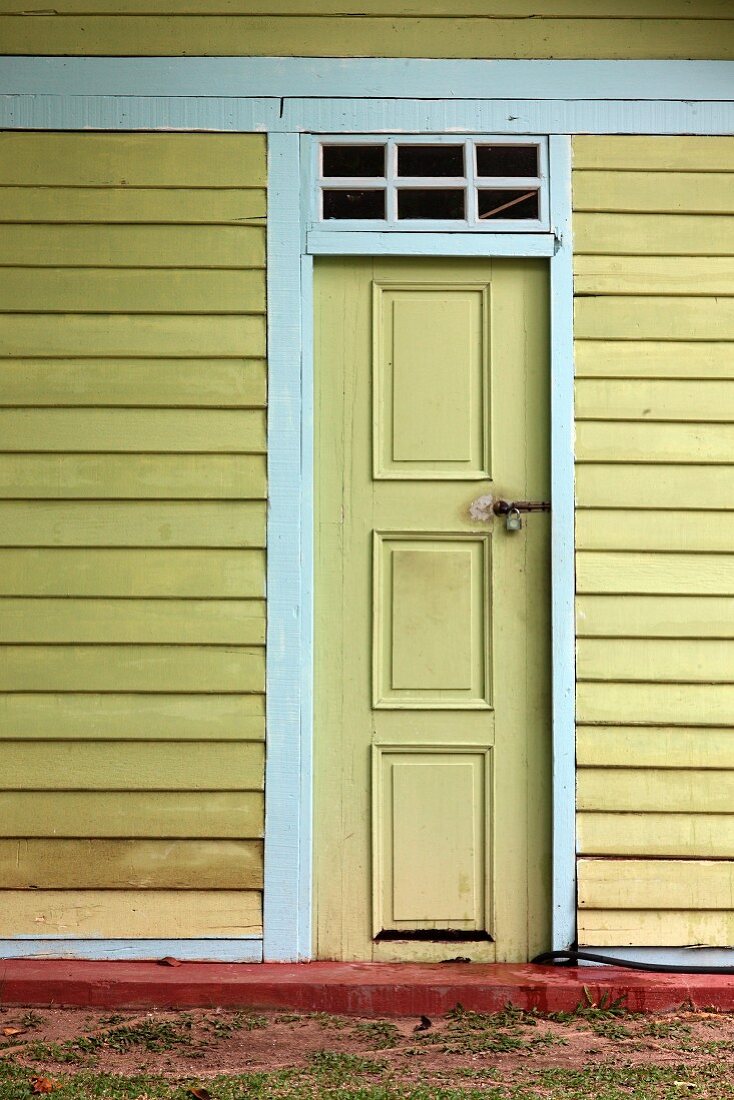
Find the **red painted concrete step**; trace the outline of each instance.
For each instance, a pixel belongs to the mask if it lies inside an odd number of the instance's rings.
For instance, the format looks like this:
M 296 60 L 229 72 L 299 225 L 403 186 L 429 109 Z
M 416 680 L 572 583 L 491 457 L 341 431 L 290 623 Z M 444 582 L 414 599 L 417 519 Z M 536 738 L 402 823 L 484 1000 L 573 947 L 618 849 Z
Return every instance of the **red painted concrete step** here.
M 185 962 L 172 968 L 151 962 L 14 959 L 0 961 L 0 996 L 4 1005 L 45 1006 L 53 1005 L 107 1008 L 204 1007 L 269 1007 L 368 1016 L 441 1015 L 458 1004 L 475 1011 L 496 1011 L 508 1003 L 542 1012 L 571 1011 L 588 996 L 595 1002 L 623 997 L 628 1010 L 646 1012 L 670 1010 L 690 1001 L 694 1006 L 734 1011 L 734 976 L 642 973 L 609 967 L 586 968 L 498 964 L 391 964 L 371 963 L 231 964 Z

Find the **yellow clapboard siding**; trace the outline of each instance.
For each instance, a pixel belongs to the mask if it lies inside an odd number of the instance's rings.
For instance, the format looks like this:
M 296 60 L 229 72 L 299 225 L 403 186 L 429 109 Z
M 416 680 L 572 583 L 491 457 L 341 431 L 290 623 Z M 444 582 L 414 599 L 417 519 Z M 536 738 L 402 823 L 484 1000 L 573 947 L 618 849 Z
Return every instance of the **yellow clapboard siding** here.
M 608 723 L 637 723 L 666 724 L 687 726 L 734 725 L 734 687 L 729 684 L 698 684 L 587 682 L 577 685 L 577 717 L 579 722 Z
M 171 791 L 262 790 L 264 778 L 264 746 L 262 742 L 113 742 L 59 741 L 54 742 L 0 741 L 0 790 L 167 790 Z
M 131 0 L 58 0 L 53 9 L 58 14 L 91 14 L 128 15 L 132 14 L 205 15 L 307 15 L 316 16 L 343 15 L 345 10 L 344 0 L 260 0 Z M 631 0 L 617 0 L 612 9 L 607 5 L 606 11 L 618 18 L 658 17 L 708 19 L 721 18 L 730 14 L 729 0 L 698 0 L 693 14 L 689 0 L 641 0 L 636 4 Z M 445 0 L 360 0 L 359 13 L 367 15 L 387 15 L 397 18 L 407 16 L 444 16 L 446 12 Z M 454 0 L 451 11 L 454 16 L 481 15 L 489 18 L 526 17 L 528 12 L 527 0 Z M 532 9 L 536 16 L 549 18 L 570 17 L 589 17 L 588 0 L 565 0 L 560 7 L 557 0 L 534 0 Z M 42 1 L 21 3 L 17 0 L 0 0 L 0 14 L 49 14 Z M 602 7 L 595 15 L 606 14 Z
M 590 593 L 712 595 L 734 595 L 734 555 L 717 554 L 596 552 L 596 550 L 577 553 L 577 590 L 581 593 Z
M 263 312 L 265 304 L 265 272 L 258 269 L 228 270 L 176 270 L 88 268 L 49 268 L 5 268 L 0 286 L 0 312 L 47 313 L 141 313 L 174 314 L 187 313 L 230 314 Z
M 179 499 L 222 499 L 243 500 L 264 498 L 266 481 L 265 459 L 263 455 L 118 455 L 40 454 L 0 455 L 0 499 L 58 498 Z
M 659 423 L 607 421 L 591 422 L 580 420 L 576 430 L 576 452 L 579 462 L 660 463 L 730 463 L 734 450 L 734 424 L 707 423 Z
M 266 446 L 265 413 L 260 410 L 96 409 L 41 409 L 12 408 L 0 410 L 0 444 L 4 452 L 135 452 L 264 453 Z
M 0 137 L 0 184 L 20 186 L 68 186 L 209 188 L 213 187 L 264 187 L 266 181 L 265 135 L 141 133 L 126 133 L 123 139 L 115 133 L 43 133 L 30 136 L 22 133 L 5 132 Z
M 700 295 L 713 294 L 734 295 L 734 257 L 622 256 L 609 256 L 579 255 L 574 258 L 574 289 L 576 294 L 633 295 Z
M 265 320 L 260 315 L 230 315 L 214 316 L 203 314 L 170 315 L 150 314 L 116 315 L 65 314 L 59 316 L 39 314 L 7 314 L 0 314 L 0 337 L 9 356 L 28 356 L 128 355 L 154 356 L 158 354 L 192 356 L 263 356 L 265 352 Z
M 734 814 L 606 813 L 584 812 L 577 815 L 578 851 L 586 854 L 641 856 L 653 857 L 668 856 L 734 859 Z
M 580 766 L 601 767 L 626 767 L 632 762 L 638 767 L 663 768 L 734 768 L 734 731 L 714 727 L 710 728 L 615 726 L 582 726 L 577 730 L 577 762 Z
M 264 691 L 264 651 L 262 647 L 127 645 L 26 645 L 14 646 L 6 644 L 0 647 L 0 690 L 22 692 L 30 691 L 155 692 L 181 692 L 192 691 L 218 693 L 260 692 Z
M 578 212 L 573 215 L 574 237 L 574 248 L 577 253 L 600 253 L 612 255 L 625 254 L 645 256 L 651 254 L 665 255 L 728 256 L 734 255 L 734 217 L 721 215 L 623 214 Z
M 362 16 L 358 19 L 337 16 L 209 15 L 205 20 L 198 16 L 181 16 L 49 15 L 47 10 L 32 17 L 8 15 L 2 18 L 3 48 L 9 54 L 179 55 L 184 54 L 271 56 L 345 56 L 471 58 L 481 57 L 528 58 L 726 59 L 733 55 L 730 19 L 703 20 L 664 18 L 627 20 L 615 18 L 478 18 L 432 17 Z
M 577 646 L 577 675 L 580 680 L 601 680 L 665 682 L 699 682 L 722 683 L 734 682 L 734 644 L 731 640 L 709 639 L 581 638 Z
M 603 169 L 628 171 L 734 172 L 734 145 L 730 137 L 632 136 L 596 136 L 578 135 L 573 138 L 573 161 L 575 170 L 596 170 Z
M 734 297 L 634 297 L 609 295 L 577 298 L 575 304 L 575 331 L 578 338 L 613 339 L 691 340 L 715 338 L 725 340 L 734 338 Z
M 580 948 L 601 948 L 633 946 L 648 947 L 714 947 L 727 948 L 734 944 L 734 914 L 730 911 L 707 911 L 699 910 L 681 911 L 627 910 L 580 910 L 578 924 L 578 940 Z
M 51 187 L 47 185 L 41 187 L 23 186 L 4 186 L 0 191 L 0 222 L 163 224 L 264 224 L 266 212 L 266 191 L 262 188 L 222 187 L 195 188 L 173 187 L 146 188 L 124 187 L 89 187 L 83 186 Z
M 734 798 L 734 773 L 731 769 L 717 770 L 630 768 L 579 768 L 577 790 L 579 810 L 590 810 L 636 812 L 703 813 L 726 813 L 731 811 Z
M 587 507 L 602 507 L 647 510 L 656 508 L 725 509 L 729 509 L 734 498 L 734 468 L 730 466 L 714 466 L 663 464 L 636 465 L 632 464 L 582 464 L 576 467 L 576 490 L 579 505 Z
M 648 860 L 580 859 L 578 865 L 578 887 L 579 907 L 583 909 L 640 909 L 645 908 L 667 910 L 725 910 L 734 908 L 734 861 L 674 860 Z
M 595 378 L 575 381 L 576 419 L 609 420 L 669 421 L 693 421 L 734 422 L 734 381 L 707 380 L 639 379 L 634 378 L 616 379 Z M 676 428 L 669 428 L 672 436 Z
M 256 407 L 266 405 L 266 362 L 261 359 L 229 358 L 213 359 L 124 358 L 88 359 L 26 359 L 0 360 L 0 405 L 51 406 L 135 406 Z
M 679 551 L 730 552 L 734 546 L 734 513 L 698 511 L 685 511 L 675 512 L 651 509 L 645 512 L 645 517 L 622 510 L 578 509 L 576 513 L 576 537 L 578 550 Z
M 668 169 L 658 172 L 646 171 L 642 172 L 609 170 L 577 170 L 573 176 L 573 210 L 625 213 L 637 212 L 725 214 L 734 212 L 734 174 L 721 172 L 684 172 L 678 173 Z
M 260 891 L 211 890 L 189 891 L 142 890 L 40 890 L 27 891 L 0 890 L 0 936 L 9 937 L 47 935 L 92 938 L 122 938 L 231 937 L 260 934 L 262 930 L 262 905 Z
M 0 501 L 0 546 L 49 547 L 53 546 L 148 547 L 265 547 L 265 506 L 263 502 L 247 501 L 208 502 L 158 501 L 33 501 Z
M 660 378 L 715 379 L 734 378 L 734 344 L 723 342 L 672 342 L 577 340 L 575 344 L 576 377 Z M 577 257 L 578 262 L 587 257 Z
M 69 597 L 53 599 L 1 598 L 0 603 L 0 643 L 62 643 L 175 644 L 262 645 L 265 640 L 265 621 L 264 600 L 180 600 L 170 599 L 136 600 L 74 599 Z
M 584 636 L 726 638 L 734 638 L 734 597 L 670 596 L 628 596 L 615 594 L 602 596 L 582 596 L 577 598 L 576 605 L 577 636 Z M 652 527 L 661 514 L 656 514 L 652 519 Z M 711 523 L 715 523 L 715 517 L 709 517 Z
M 0 792 L 0 837 L 43 837 L 196 838 L 259 839 L 263 832 L 263 797 L 261 793 L 244 791 L 207 792 L 133 792 Z
M 580 946 L 612 947 L 635 946 L 665 947 L 670 946 L 705 946 L 728 947 L 734 944 L 734 911 L 694 911 L 616 910 L 579 910 L 578 937 Z
M 211 550 L 76 549 L 57 548 L 53 549 L 0 549 L 0 595 L 21 596 L 171 596 L 201 598 L 261 598 L 264 594 L 265 560 L 261 550 Z
M 57 694 L 41 693 L 0 693 L 0 739 L 89 740 L 105 739 L 128 740 L 258 740 L 264 738 L 264 699 L 262 695 L 168 694 Z
M 214 599 L 181 600 L 171 599 L 77 599 L 67 598 L 0 598 L 0 643 L 77 643 L 262 645 L 265 641 L 265 604 L 262 600 Z
M 5 889 L 36 889 L 41 882 L 46 889 L 229 889 L 246 890 L 262 888 L 262 842 L 255 840 L 245 841 L 219 840 L 205 841 L 66 839 L 44 839 L 40 840 L 0 840 L 0 881 Z
M 263 229 L 246 226 L 209 227 L 193 225 L 71 225 L 16 224 L 4 226 L 0 238 L 0 263 L 5 265 L 142 267 L 179 268 L 240 268 L 263 267 L 265 262 L 265 235 Z

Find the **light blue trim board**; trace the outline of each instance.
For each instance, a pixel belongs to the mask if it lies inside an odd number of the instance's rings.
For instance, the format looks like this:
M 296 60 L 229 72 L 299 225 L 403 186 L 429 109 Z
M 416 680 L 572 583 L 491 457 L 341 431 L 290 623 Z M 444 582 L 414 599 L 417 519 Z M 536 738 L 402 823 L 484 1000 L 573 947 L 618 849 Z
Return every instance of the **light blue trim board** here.
M 552 257 L 556 248 L 556 241 L 550 233 L 493 234 L 453 233 L 424 233 L 327 231 L 313 230 L 307 233 L 307 250 L 314 255 L 351 255 L 487 257 Z
M 268 349 L 269 371 L 268 433 L 268 551 L 267 706 L 264 919 L 263 953 L 265 961 L 297 961 L 311 956 L 311 826 L 310 803 L 311 775 L 310 719 L 304 720 L 306 702 L 310 708 L 310 685 L 303 687 L 310 675 L 309 617 L 303 618 L 304 594 L 310 594 L 311 560 L 303 536 L 303 501 L 301 354 L 304 334 L 301 277 L 302 238 L 299 136 L 275 134 L 268 141 Z
M 259 57 L 148 57 L 144 58 L 86 57 L 4 57 L 0 63 L 0 93 L 105 96 L 171 96 L 227 98 L 268 97 L 323 97 L 465 99 L 513 99 L 521 88 L 525 100 L 674 100 L 709 101 L 730 99 L 734 82 L 734 62 L 721 61 L 541 60 L 479 60 Z
M 734 105 L 730 102 L 685 101 L 505 100 L 462 100 L 451 102 L 386 98 L 370 100 L 264 99 L 202 97 L 86 96 L 80 87 L 75 95 L 29 94 L 5 94 L 0 96 L 0 128 L 51 130 L 193 130 L 217 132 L 377 133 L 468 134 L 565 134 L 582 133 L 727 135 L 734 132 Z
M 574 466 L 573 259 L 571 228 L 571 139 L 553 135 L 549 145 L 551 219 L 559 246 L 550 262 L 551 331 L 551 415 L 552 647 L 553 775 L 552 944 L 554 950 L 568 949 L 576 937 L 575 781 L 575 671 Z
M 590 947 L 584 946 L 581 950 L 630 961 L 685 967 L 700 966 L 727 966 L 732 968 L 732 973 L 734 977 L 734 947 L 649 947 Z M 599 967 L 605 964 L 581 962 L 580 966 Z
M 12 939 L 0 939 L 0 959 L 31 958 L 57 958 L 100 960 L 118 959 L 133 960 L 155 960 L 170 956 L 183 961 L 244 962 L 257 963 L 262 962 L 262 940 L 258 938 L 218 939 L 214 938 L 165 940 L 161 939 L 78 939 L 60 936 L 42 937 L 20 937 Z

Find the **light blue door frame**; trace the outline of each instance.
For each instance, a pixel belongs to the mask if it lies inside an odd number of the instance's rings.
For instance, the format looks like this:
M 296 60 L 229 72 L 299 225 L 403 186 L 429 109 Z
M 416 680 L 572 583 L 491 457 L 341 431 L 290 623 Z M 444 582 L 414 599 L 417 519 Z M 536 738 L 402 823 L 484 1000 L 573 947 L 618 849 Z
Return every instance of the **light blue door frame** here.
M 574 711 L 573 370 L 571 196 L 571 139 L 573 133 L 725 134 L 734 132 L 734 62 L 352 60 L 281 58 L 178 58 L 0 58 L 0 128 L 33 130 L 194 130 L 268 133 L 269 158 L 268 201 L 269 508 L 268 535 L 268 679 L 264 939 L 152 940 L 0 940 L 0 957 L 56 953 L 85 958 L 149 958 L 169 954 L 182 958 L 249 961 L 309 959 L 312 953 L 311 816 L 312 812 L 313 456 L 312 275 L 314 254 L 548 256 L 551 274 L 553 711 L 553 948 L 567 948 L 575 939 Z M 551 232 L 547 233 L 349 233 L 309 229 L 304 134 L 397 133 L 549 135 Z

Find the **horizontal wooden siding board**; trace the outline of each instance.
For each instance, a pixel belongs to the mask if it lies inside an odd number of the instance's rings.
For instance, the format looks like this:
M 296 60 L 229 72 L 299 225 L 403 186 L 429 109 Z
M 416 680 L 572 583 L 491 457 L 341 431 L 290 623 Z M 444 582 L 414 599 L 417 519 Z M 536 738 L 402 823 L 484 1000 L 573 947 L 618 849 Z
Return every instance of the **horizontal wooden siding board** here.
M 577 821 L 578 851 L 583 854 L 654 857 L 707 858 L 734 859 L 734 814 L 609 813 L 592 811 L 579 813 Z

